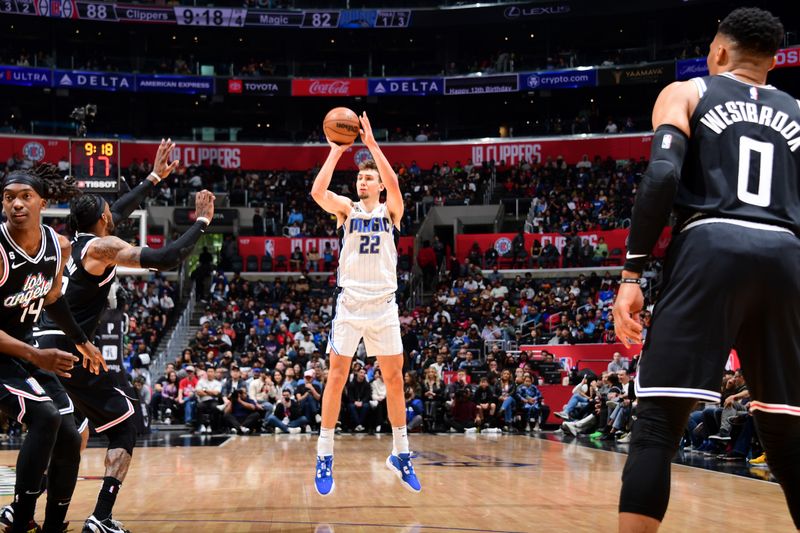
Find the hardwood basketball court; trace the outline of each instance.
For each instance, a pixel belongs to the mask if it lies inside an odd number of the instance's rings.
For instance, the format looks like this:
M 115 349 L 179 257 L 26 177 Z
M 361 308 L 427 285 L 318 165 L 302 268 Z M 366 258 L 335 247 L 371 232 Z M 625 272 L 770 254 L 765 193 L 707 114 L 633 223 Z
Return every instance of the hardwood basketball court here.
M 383 463 L 391 447 L 391 436 L 346 435 L 336 437 L 336 493 L 325 499 L 316 494 L 312 480 L 316 439 L 306 434 L 251 437 L 201 437 L 213 445 L 136 448 L 131 469 L 117 503 L 115 516 L 134 532 L 368 532 L 391 531 L 420 533 L 442 531 L 484 532 L 615 531 L 620 475 L 626 455 L 573 443 L 522 436 L 445 434 L 411 436 L 412 447 L 420 456 L 414 461 L 424 489 L 419 496 L 405 491 Z M 661 531 L 793 531 L 783 495 L 775 483 L 674 464 L 672 502 Z M 79 480 L 68 518 L 77 529 L 92 510 L 100 483 L 95 479 Z M 104 448 L 88 448 L 83 457 L 80 476 L 103 476 Z M 13 465 L 17 451 L 1 451 L 0 464 Z M 37 518 L 43 519 L 44 495 L 38 507 Z

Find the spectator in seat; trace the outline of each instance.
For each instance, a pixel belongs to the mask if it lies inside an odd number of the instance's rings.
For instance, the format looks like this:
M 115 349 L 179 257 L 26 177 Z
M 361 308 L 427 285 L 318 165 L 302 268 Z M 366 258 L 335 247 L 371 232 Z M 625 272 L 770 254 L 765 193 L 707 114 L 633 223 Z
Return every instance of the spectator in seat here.
M 524 376 L 523 386 L 517 389 L 517 398 L 519 403 L 526 414 L 526 424 L 530 424 L 530 429 L 534 431 L 540 431 L 549 416 L 550 411 L 549 406 L 545 405 L 540 391 L 533 383 L 533 378 L 529 375 Z
M 304 260 L 303 254 L 299 246 L 294 248 L 294 250 L 290 256 L 290 267 L 293 272 L 299 272 L 303 270 Z
M 464 390 L 469 390 L 471 397 L 471 388 L 467 380 L 467 374 L 465 370 L 459 370 L 457 373 L 457 377 L 456 381 L 448 385 L 446 392 L 446 403 L 448 408 L 451 407 L 457 393 Z
M 366 380 L 366 371 L 361 367 L 356 373 L 355 378 L 348 383 L 347 388 L 348 409 L 352 426 L 355 432 L 363 432 L 367 429 L 365 425 L 369 414 L 371 394 L 371 389 L 369 384 Z
M 194 428 L 201 433 L 211 433 L 219 427 L 219 416 L 220 412 L 217 408 L 220 402 L 222 383 L 216 379 L 216 374 L 214 368 L 208 368 L 205 373 L 204 377 L 198 381 L 196 393 L 197 393 L 198 413 L 197 421 Z
M 425 378 L 422 385 L 422 399 L 424 406 L 424 422 L 426 431 L 433 431 L 437 425 L 441 409 L 445 399 L 445 387 L 441 378 L 441 374 L 434 363 L 425 372 Z M 437 357 L 437 362 L 444 359 L 440 353 Z
M 382 372 L 379 367 L 373 370 L 373 378 L 370 384 L 371 394 L 370 406 L 374 414 L 375 428 L 375 432 L 380 433 L 384 427 L 388 427 L 387 420 L 386 386 L 382 376 Z
M 296 207 L 292 207 L 288 216 L 287 221 L 287 225 L 291 226 L 295 224 L 302 225 L 304 221 L 304 216 Z
M 509 253 L 513 260 L 513 268 L 525 268 L 528 256 L 525 245 L 524 233 L 521 229 L 511 242 L 511 249 Z
M 479 246 L 477 242 L 473 242 L 473 244 L 470 249 L 468 256 L 469 263 L 472 265 L 476 265 L 480 266 L 482 264 L 481 257 L 481 251 Z
M 423 403 L 416 395 L 414 389 L 410 387 L 406 387 L 404 392 L 405 394 L 407 426 L 407 431 L 414 431 L 422 425 L 424 408 Z
M 628 366 L 627 361 L 623 360 L 620 352 L 614 352 L 612 361 L 608 364 L 607 371 L 615 374 L 621 370 L 628 370 Z
M 543 249 L 539 240 L 535 239 L 532 245 L 530 253 L 531 264 L 534 265 L 542 266 L 542 255 Z
M 552 241 L 544 245 L 539 261 L 539 268 L 556 268 L 558 265 L 559 257 L 559 253 Z
M 281 396 L 281 400 L 276 405 L 274 414 L 268 418 L 267 423 L 268 427 L 280 429 L 284 433 L 301 433 L 303 427 L 308 424 L 308 420 L 302 415 L 300 407 L 292 397 L 291 391 L 287 389 L 283 389 Z
M 313 248 L 306 254 L 306 271 L 319 272 L 319 264 L 320 256 L 316 249 L 317 248 Z
M 569 420 L 572 418 L 571 414 L 573 410 L 585 408 L 589 401 L 589 389 L 588 378 L 585 374 L 582 381 L 573 388 L 572 395 L 570 399 L 561 412 L 555 413 L 555 415 L 562 419 Z
M 494 390 L 490 387 L 488 377 L 484 376 L 480 379 L 479 385 L 475 391 L 473 398 L 478 410 L 478 428 L 488 427 L 493 423 L 497 406 L 497 401 Z
M 325 245 L 322 256 L 325 271 L 328 272 L 332 271 L 333 269 L 334 256 L 333 251 L 331 248 L 330 242 L 326 242 Z
M 597 246 L 595 247 L 594 256 L 594 261 L 596 265 L 602 265 L 604 261 L 608 258 L 609 251 L 608 246 L 603 237 L 599 237 Z
M 486 249 L 484 256 L 484 260 L 486 268 L 495 268 L 499 257 L 499 254 L 495 248 L 492 246 Z
M 255 208 L 252 220 L 253 232 L 253 236 L 263 236 L 265 232 L 265 228 L 264 219 L 261 213 L 260 208 Z
M 435 253 L 429 240 L 425 240 L 418 253 L 417 262 L 423 273 L 423 283 L 426 288 L 430 288 L 436 275 L 436 258 Z
M 748 409 L 747 405 L 750 398 L 750 393 L 741 370 L 737 370 L 732 378 L 734 393 L 726 397 L 722 403 L 722 411 L 720 421 L 720 429 L 716 434 L 708 436 L 710 439 L 721 441 L 731 441 L 731 434 L 732 422 L 736 417 L 747 413 Z
M 158 420 L 162 420 L 165 424 L 170 424 L 172 415 L 177 410 L 177 402 L 179 382 L 176 372 L 169 363 L 165 381 L 156 383 L 155 390 L 151 403 L 152 416 Z
M 186 377 L 181 380 L 179 385 L 178 392 L 177 402 L 184 410 L 184 423 L 188 425 L 193 424 L 195 416 L 196 400 L 195 390 L 198 382 L 194 366 L 190 365 L 185 368 L 186 373 Z
M 314 381 L 316 374 L 312 368 L 303 372 L 303 382 L 294 389 L 295 397 L 303 415 L 307 418 L 312 428 L 316 425 L 316 415 L 320 413 L 322 393 L 321 386 Z
M 246 389 L 242 388 L 234 390 L 224 411 L 224 420 L 232 430 L 241 435 L 257 432 L 261 424 L 262 414 L 262 409 L 249 397 Z
M 253 369 L 253 378 L 248 387 L 248 396 L 256 401 L 257 404 L 261 406 L 264 411 L 264 422 L 274 411 L 274 404 L 277 395 L 273 381 L 267 372 L 264 372 L 262 368 L 257 367 Z
M 477 432 L 476 423 L 479 419 L 478 408 L 474 402 L 469 388 L 465 388 L 456 392 L 454 399 L 449 411 L 445 416 L 445 422 L 448 427 L 453 429 L 458 432 L 469 433 L 473 433 Z

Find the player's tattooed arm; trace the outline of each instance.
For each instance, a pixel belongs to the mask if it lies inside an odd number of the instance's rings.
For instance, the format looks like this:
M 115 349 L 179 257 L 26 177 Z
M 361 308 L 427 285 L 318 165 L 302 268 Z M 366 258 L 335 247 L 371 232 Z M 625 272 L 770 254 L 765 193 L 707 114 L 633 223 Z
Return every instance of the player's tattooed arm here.
M 89 272 L 96 275 L 100 275 L 108 266 L 113 265 L 135 268 L 141 268 L 140 260 L 141 252 L 141 247 L 135 247 L 119 238 L 114 236 L 107 236 L 95 240 L 90 243 L 83 261 L 84 268 Z

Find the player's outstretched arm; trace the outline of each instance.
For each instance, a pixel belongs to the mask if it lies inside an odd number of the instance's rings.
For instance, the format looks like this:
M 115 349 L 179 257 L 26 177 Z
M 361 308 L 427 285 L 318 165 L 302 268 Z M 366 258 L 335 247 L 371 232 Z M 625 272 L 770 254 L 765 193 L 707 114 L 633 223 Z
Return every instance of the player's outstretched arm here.
M 59 245 L 61 249 L 61 261 L 51 289 L 44 299 L 44 307 L 48 314 L 59 327 L 74 343 L 83 356 L 83 366 L 98 375 L 101 368 L 107 372 L 107 366 L 100 351 L 89 341 L 86 335 L 74 319 L 67 302 L 62 295 L 62 283 L 64 267 L 71 253 L 71 243 L 66 237 L 59 235 Z
M 312 186 L 311 195 L 315 202 L 324 210 L 329 213 L 336 215 L 340 222 L 346 219 L 352 206 L 352 202 L 349 198 L 333 193 L 329 188 L 333 173 L 338 162 L 343 153 L 352 146 L 352 143 L 345 145 L 338 145 L 328 140 L 331 150 L 326 160 L 317 175 Z
M 361 135 L 362 141 L 369 150 L 375 162 L 382 181 L 386 189 L 387 195 L 386 205 L 394 224 L 399 224 L 404 212 L 404 204 L 398 178 L 391 165 L 379 146 L 373 134 L 370 122 L 365 111 L 360 118 L 361 125 Z
M 170 162 L 169 158 L 176 144 L 169 139 L 166 140 L 162 139 L 157 151 L 152 171 L 147 178 L 112 204 L 110 208 L 112 213 L 112 218 L 115 224 L 128 218 L 133 211 L 140 205 L 151 189 L 161 181 L 166 178 L 176 169 L 180 161 L 176 160 Z
M 83 259 L 83 267 L 90 272 L 101 272 L 109 266 L 121 266 L 135 268 L 147 268 L 159 270 L 166 270 L 176 267 L 188 257 L 210 223 L 213 218 L 215 196 L 205 189 L 196 195 L 196 223 L 177 239 L 157 250 L 146 247 L 135 247 L 124 241 L 114 236 L 107 236 L 91 241 Z

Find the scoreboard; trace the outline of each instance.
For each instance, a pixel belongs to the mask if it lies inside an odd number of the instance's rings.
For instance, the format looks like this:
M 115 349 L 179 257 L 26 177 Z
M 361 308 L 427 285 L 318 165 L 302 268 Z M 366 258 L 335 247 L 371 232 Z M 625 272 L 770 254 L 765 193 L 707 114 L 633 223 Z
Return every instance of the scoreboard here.
M 120 185 L 120 141 L 113 139 L 97 139 L 75 138 L 69 140 L 70 166 L 70 173 L 76 180 L 78 187 L 88 192 L 97 193 L 105 193 L 118 192 Z

